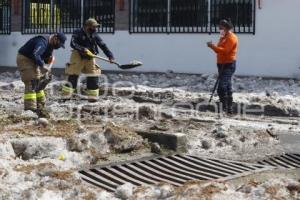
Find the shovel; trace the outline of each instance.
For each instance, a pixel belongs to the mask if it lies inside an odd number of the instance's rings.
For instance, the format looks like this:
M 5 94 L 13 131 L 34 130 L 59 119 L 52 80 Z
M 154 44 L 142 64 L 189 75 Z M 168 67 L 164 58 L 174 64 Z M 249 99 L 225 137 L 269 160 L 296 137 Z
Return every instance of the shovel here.
M 138 61 L 132 61 L 131 63 L 127 64 L 119 64 L 119 63 L 115 61 L 111 62 L 109 59 L 99 56 L 93 54 L 93 53 L 89 51 L 85 52 L 87 53 L 87 55 L 93 58 L 95 58 L 111 63 L 116 65 L 121 69 L 130 69 L 138 67 L 142 65 L 142 62 Z
M 224 68 L 224 64 L 223 66 L 222 64 L 221 69 L 219 73 L 213 89 L 209 100 L 209 102 L 210 104 L 212 100 L 216 90 L 218 86 L 220 81 L 220 76 L 221 78 Z
M 51 69 L 55 61 L 55 57 L 54 56 L 51 62 L 48 67 L 49 69 L 49 71 L 42 76 L 39 82 L 36 90 L 39 91 L 44 90 L 49 83 L 51 82 L 52 78 Z

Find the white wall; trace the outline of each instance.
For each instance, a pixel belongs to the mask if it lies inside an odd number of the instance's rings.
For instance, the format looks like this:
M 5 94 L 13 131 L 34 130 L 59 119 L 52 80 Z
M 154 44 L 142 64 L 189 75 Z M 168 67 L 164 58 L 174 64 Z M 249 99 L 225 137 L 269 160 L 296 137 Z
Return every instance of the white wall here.
M 300 0 L 262 0 L 263 6 L 262 10 L 257 9 L 256 20 L 256 34 L 239 34 L 240 45 L 237 64 L 237 74 L 242 75 L 275 76 L 273 77 L 296 77 L 300 78 L 300 26 L 299 24 L 300 14 L 299 10 L 300 6 Z M 216 71 L 215 62 L 215 54 L 205 46 L 208 40 L 218 41 L 218 34 L 209 35 L 205 34 L 134 34 L 130 35 L 127 31 L 118 31 L 114 34 L 103 34 L 102 37 L 114 54 L 117 60 L 122 63 L 126 63 L 134 59 L 140 60 L 145 64 L 137 70 L 146 71 L 158 71 L 163 72 L 170 69 L 176 72 L 199 73 L 213 73 Z M 15 61 L 15 56 L 18 48 L 33 35 L 21 35 L 21 33 L 15 32 L 8 36 L 0 36 L 0 66 L 16 66 Z M 68 35 L 67 48 L 64 50 L 59 50 L 55 53 L 57 60 L 56 67 L 63 67 L 69 58 L 70 52 L 69 44 L 71 35 Z M 104 69 L 117 69 L 115 66 L 100 62 Z

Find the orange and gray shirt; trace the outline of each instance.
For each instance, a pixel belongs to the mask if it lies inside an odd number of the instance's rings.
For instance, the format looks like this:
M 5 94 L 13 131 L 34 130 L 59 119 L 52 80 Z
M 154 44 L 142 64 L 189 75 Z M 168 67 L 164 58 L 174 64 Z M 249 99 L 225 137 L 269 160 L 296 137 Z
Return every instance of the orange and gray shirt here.
M 224 37 L 221 37 L 219 42 L 217 45 L 213 45 L 212 48 L 216 53 L 217 55 L 217 64 L 226 64 L 231 63 L 236 60 L 238 47 L 238 40 L 237 36 L 233 33 L 232 32 L 228 32 Z

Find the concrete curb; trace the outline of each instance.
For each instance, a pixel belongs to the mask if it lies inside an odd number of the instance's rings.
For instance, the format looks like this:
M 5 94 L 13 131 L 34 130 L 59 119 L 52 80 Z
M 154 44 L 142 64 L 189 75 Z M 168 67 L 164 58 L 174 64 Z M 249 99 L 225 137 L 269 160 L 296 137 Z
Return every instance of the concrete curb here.
M 187 143 L 188 141 L 186 135 L 182 133 L 165 133 L 146 131 L 136 131 L 138 134 L 144 138 L 145 138 L 152 142 L 156 142 L 165 147 L 175 151 L 178 152 L 183 153 L 187 152 Z

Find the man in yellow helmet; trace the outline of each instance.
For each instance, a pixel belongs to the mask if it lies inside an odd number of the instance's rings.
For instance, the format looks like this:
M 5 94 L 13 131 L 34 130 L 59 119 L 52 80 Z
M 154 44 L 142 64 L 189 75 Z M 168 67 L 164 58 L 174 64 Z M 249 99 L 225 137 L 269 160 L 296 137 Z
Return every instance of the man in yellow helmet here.
M 114 58 L 112 53 L 97 33 L 96 30 L 99 26 L 98 22 L 94 19 L 90 17 L 84 24 L 83 28 L 75 30 L 72 36 L 71 43 L 72 51 L 70 59 L 70 62 L 66 65 L 65 72 L 67 76 L 68 84 L 63 85 L 62 89 L 64 98 L 70 98 L 74 92 L 77 87 L 78 78 L 81 73 L 87 74 L 87 88 L 86 93 L 90 102 L 94 102 L 97 101 L 99 94 L 99 88 L 98 84 L 99 76 L 101 72 L 100 68 L 95 64 L 95 58 L 90 57 L 88 54 L 89 51 L 96 55 L 99 54 L 98 45 L 104 53 L 109 59 L 112 62 Z

